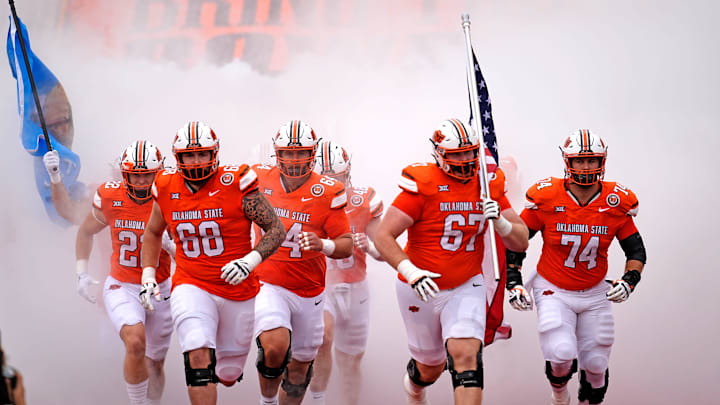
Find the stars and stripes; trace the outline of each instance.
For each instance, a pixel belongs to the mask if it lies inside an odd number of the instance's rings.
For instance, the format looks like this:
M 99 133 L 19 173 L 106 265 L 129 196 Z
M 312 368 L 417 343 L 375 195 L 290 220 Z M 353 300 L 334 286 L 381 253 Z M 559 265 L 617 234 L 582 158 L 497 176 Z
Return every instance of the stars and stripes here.
M 480 69 L 479 64 L 475 55 L 474 50 L 472 50 L 474 70 L 477 86 L 478 102 L 480 114 L 480 126 L 485 144 L 487 168 L 489 172 L 493 172 L 497 169 L 498 155 L 498 150 L 492 114 L 491 102 L 487 86 Z M 473 116 L 471 106 L 469 122 L 472 126 Z

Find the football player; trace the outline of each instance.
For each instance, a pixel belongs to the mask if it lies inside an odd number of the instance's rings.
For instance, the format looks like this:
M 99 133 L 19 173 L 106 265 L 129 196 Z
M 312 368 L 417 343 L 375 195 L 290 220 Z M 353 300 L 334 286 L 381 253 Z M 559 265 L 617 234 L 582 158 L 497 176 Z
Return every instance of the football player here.
M 78 229 L 76 243 L 78 293 L 93 304 L 97 300 L 90 290 L 91 286 L 98 283 L 88 273 L 88 261 L 92 248 L 94 235 L 109 225 L 112 245 L 111 269 L 103 288 L 103 297 L 107 313 L 125 345 L 124 376 L 131 404 L 159 403 L 164 385 L 163 363 L 169 346 L 172 327 L 169 302 L 159 302 L 155 311 L 147 313 L 140 302 L 141 280 L 140 251 L 147 220 L 152 209 L 150 189 L 157 174 L 163 167 L 163 157 L 156 146 L 144 140 L 134 142 L 124 150 L 120 163 L 123 181 L 108 181 L 98 187 L 94 197 L 91 209 Z M 165 297 L 170 293 L 170 256 L 164 250 L 160 256 L 157 278 L 158 288 Z
M 383 202 L 372 187 L 360 187 L 351 185 L 350 156 L 346 150 L 335 142 L 322 140 L 319 144 L 315 167 L 320 173 L 336 180 L 344 185 L 348 198 L 348 203 L 345 209 L 350 225 L 354 242 L 353 255 L 343 259 L 335 259 L 327 258 L 327 272 L 326 277 L 327 297 L 324 310 L 325 327 L 323 341 L 318 353 L 315 364 L 315 374 L 311 381 L 309 394 L 315 405 L 325 404 L 325 394 L 332 367 L 332 347 L 335 346 L 335 356 L 341 373 L 342 381 L 343 403 L 357 405 L 361 386 L 361 361 L 366 348 L 369 329 L 369 289 L 366 277 L 366 255 L 368 254 L 377 260 L 383 260 L 375 247 L 372 239 L 383 212 Z
M 579 404 L 599 404 L 603 402 L 609 380 L 608 367 L 609 357 L 614 338 L 614 323 L 610 303 L 626 301 L 640 280 L 646 257 L 643 241 L 633 221 L 638 209 L 638 199 L 630 189 L 615 182 L 603 181 L 607 151 L 607 147 L 601 138 L 589 130 L 581 129 L 571 134 L 560 147 L 566 168 L 564 178 L 547 178 L 539 181 L 528 189 L 526 207 L 520 215 L 530 230 L 531 237 L 538 232 L 542 233 L 543 246 L 532 288 L 537 310 L 540 345 L 545 359 L 545 372 L 552 388 L 551 404 L 569 404 L 570 398 L 566 385 L 576 371 L 580 369 Z M 517 252 L 507 251 L 507 282 L 510 304 L 517 310 L 531 310 L 532 302 L 529 293 L 523 286 L 520 270 L 525 253 L 521 250 Z M 608 248 L 616 237 L 627 258 L 622 278 L 605 283 L 608 267 L 607 256 Z
M 276 166 L 254 165 L 258 175 L 260 187 L 288 230 L 286 239 L 276 253 L 258 267 L 263 284 L 256 302 L 255 335 L 258 347 L 257 366 L 260 382 L 261 404 L 300 404 L 312 377 L 312 365 L 323 339 L 323 318 L 326 258 L 343 259 L 352 255 L 353 244 L 350 228 L 345 211 L 347 196 L 342 182 L 314 173 L 313 168 L 319 139 L 308 123 L 294 120 L 282 125 L 274 139 Z M 283 388 L 278 399 L 279 385 Z
M 145 233 L 145 242 L 142 249 L 143 266 L 141 300 L 149 309 L 164 296 L 158 285 L 156 268 L 163 230 L 168 226 L 176 245 L 176 269 L 172 279 L 173 288 L 171 296 L 172 317 L 184 358 L 186 383 L 191 404 L 215 404 L 217 399 L 217 382 L 230 386 L 241 379 L 252 339 L 255 299 L 260 287 L 255 267 L 275 251 L 285 236 L 285 231 L 273 209 L 258 191 L 257 174 L 245 164 L 220 166 L 218 161 L 219 141 L 213 130 L 206 124 L 197 121 L 188 123 L 178 130 L 173 143 L 173 152 L 177 161 L 177 169 L 167 169 L 158 175 L 152 189 L 154 205 Z M 261 227 L 265 233 L 253 249 L 250 232 L 252 222 Z
M 493 220 L 497 234 L 508 248 L 524 250 L 527 246 L 528 230 L 505 198 L 502 187 L 491 187 L 490 197 L 481 199 L 481 183 L 478 177 L 478 156 L 480 148 L 478 137 L 470 127 L 455 118 L 441 122 L 431 138 L 435 163 L 415 163 L 403 169 L 400 184 L 401 192 L 386 213 L 376 232 L 375 242 L 380 254 L 400 273 L 396 282 L 397 298 L 406 329 L 411 357 L 403 382 L 408 404 L 428 404 L 424 388 L 435 382 L 447 366 L 451 376 L 456 404 L 480 404 L 482 397 L 483 377 L 482 352 L 486 314 L 486 298 L 481 265 L 483 258 L 483 238 L 488 220 Z M 409 234 L 404 251 L 396 240 L 406 229 Z

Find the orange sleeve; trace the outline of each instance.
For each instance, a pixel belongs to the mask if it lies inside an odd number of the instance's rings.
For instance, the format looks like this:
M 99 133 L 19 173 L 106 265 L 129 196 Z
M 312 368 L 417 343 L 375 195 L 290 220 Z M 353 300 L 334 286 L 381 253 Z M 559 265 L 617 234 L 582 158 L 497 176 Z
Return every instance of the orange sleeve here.
M 513 208 L 512 207 L 506 195 L 504 193 L 500 198 L 496 200 L 498 203 L 500 207 L 501 212 L 502 211 L 509 208 Z
M 625 222 L 621 228 L 617 231 L 616 236 L 618 240 L 622 240 L 638 232 L 638 231 L 635 225 L 632 217 L 628 215 Z
M 521 219 L 525 222 L 529 229 L 537 231 L 541 231 L 543 227 L 543 224 L 540 218 L 539 218 L 537 210 L 524 209 L 520 215 Z
M 336 209 L 330 209 L 329 213 L 323 226 L 323 229 L 331 240 L 345 234 L 351 232 L 349 222 L 343 206 L 342 208 Z
M 422 213 L 423 201 L 422 196 L 416 193 L 411 193 L 403 190 L 395 199 L 392 204 L 394 206 L 402 211 L 413 219 L 413 221 L 417 221 L 420 217 Z

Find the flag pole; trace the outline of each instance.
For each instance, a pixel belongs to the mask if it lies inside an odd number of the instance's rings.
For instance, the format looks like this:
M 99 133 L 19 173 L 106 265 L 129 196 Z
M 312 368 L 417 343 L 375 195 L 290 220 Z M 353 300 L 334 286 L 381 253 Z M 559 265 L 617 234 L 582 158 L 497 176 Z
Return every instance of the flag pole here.
M 22 29 L 15 7 L 14 0 L 9 0 L 12 15 L 17 32 L 18 37 L 23 55 L 25 65 L 32 90 L 39 119 L 43 132 L 44 140 L 49 151 L 53 150 L 43 113 L 39 98 L 38 93 L 32 72 L 24 39 L 22 33 Z M 20 76 L 18 79 L 23 80 Z
M 470 94 L 470 102 L 472 114 L 474 118 L 472 126 L 479 138 L 480 148 L 479 152 L 480 180 L 482 185 L 481 194 L 481 198 L 490 197 L 486 158 L 486 146 L 482 135 L 483 133 L 479 127 L 480 115 L 480 109 L 478 103 L 477 87 L 470 32 L 470 19 L 469 14 L 465 13 L 462 16 L 462 25 L 465 39 L 466 57 L 466 65 L 467 81 Z M 497 254 L 497 246 L 495 236 L 495 229 L 493 221 L 488 221 L 487 228 L 489 235 L 495 281 L 500 282 L 500 277 L 499 264 Z

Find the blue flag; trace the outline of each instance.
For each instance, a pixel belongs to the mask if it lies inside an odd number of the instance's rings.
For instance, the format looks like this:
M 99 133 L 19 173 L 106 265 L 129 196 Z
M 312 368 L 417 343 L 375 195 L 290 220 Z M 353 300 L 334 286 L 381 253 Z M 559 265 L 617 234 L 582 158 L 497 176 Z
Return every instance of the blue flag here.
M 481 72 L 478 62 L 473 49 L 471 48 L 473 58 L 474 72 L 476 78 L 478 99 L 481 127 L 482 132 L 487 154 L 486 159 L 488 172 L 494 172 L 499 162 L 498 155 L 498 150 L 492 115 L 491 101 L 489 95 L 486 83 Z M 471 106 L 470 113 L 469 124 L 472 125 L 473 117 Z
M 54 75 L 32 51 L 26 27 L 20 22 L 23 37 L 28 55 L 29 62 L 47 124 L 52 147 L 58 152 L 60 159 L 60 169 L 63 182 L 72 200 L 77 200 L 85 196 L 85 185 L 77 180 L 81 166 L 79 156 L 71 151 L 72 139 L 72 119 L 69 102 L 60 83 Z M 16 26 L 11 16 L 7 42 L 7 54 L 13 77 L 17 80 L 18 113 L 22 121 L 20 136 L 23 147 L 33 157 L 36 186 L 49 217 L 56 223 L 66 226 L 70 224 L 59 216 L 52 202 L 49 176 L 41 159 L 48 150 L 39 122 L 37 110 Z M 47 117 L 49 108 L 57 117 Z M 53 128 L 60 128 L 53 133 Z

